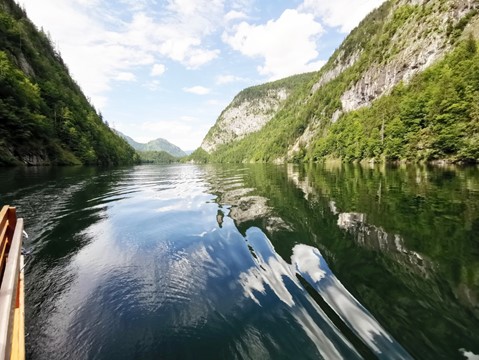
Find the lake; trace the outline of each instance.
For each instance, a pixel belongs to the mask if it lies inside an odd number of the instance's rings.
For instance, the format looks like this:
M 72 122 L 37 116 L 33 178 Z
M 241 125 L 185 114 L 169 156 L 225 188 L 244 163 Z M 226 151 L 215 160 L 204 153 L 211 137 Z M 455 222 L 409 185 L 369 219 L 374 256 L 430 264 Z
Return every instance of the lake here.
M 45 167 L 0 169 L 0 202 L 16 206 L 20 217 L 24 217 L 29 238 L 23 242 L 30 254 L 26 258 L 26 346 L 29 359 L 375 359 L 478 359 L 479 351 L 479 168 L 400 166 L 363 167 L 350 165 L 333 164 L 312 166 L 234 165 L 149 165 L 114 169 Z

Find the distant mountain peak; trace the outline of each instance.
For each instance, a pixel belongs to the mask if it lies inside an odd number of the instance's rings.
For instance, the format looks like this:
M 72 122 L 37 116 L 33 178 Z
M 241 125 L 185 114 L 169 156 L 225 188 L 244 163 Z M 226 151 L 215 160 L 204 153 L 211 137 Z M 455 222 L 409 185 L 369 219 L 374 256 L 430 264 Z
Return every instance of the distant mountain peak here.
M 124 134 L 117 130 L 115 130 L 116 133 L 127 141 L 135 150 L 140 151 L 164 151 L 175 157 L 182 157 L 188 155 L 182 149 L 165 139 L 161 138 L 156 139 L 148 142 L 149 143 L 140 143 L 136 141 L 130 137 Z

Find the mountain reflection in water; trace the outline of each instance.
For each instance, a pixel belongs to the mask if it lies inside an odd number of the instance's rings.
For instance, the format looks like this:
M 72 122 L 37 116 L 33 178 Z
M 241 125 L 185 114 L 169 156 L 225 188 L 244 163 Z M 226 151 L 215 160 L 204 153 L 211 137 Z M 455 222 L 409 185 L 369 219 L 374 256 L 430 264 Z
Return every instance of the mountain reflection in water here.
M 282 259 L 275 251 L 270 241 L 262 231 L 255 227 L 250 227 L 246 232 L 245 238 L 254 254 L 256 265 L 240 275 L 240 282 L 244 289 L 244 294 L 261 306 L 261 298 L 272 292 L 284 303 L 289 306 L 297 321 L 316 345 L 319 353 L 326 358 L 335 358 L 345 356 L 335 349 L 334 343 L 342 342 L 348 347 L 355 349 L 340 332 L 314 300 L 308 296 L 295 302 L 294 292 L 289 292 L 288 287 L 303 289 L 297 274 L 306 280 L 362 341 L 364 341 L 378 358 L 390 358 L 392 353 L 396 359 L 412 358 L 381 326 L 363 306 L 350 294 L 331 272 L 325 260 L 316 248 L 300 244 L 294 246 L 293 253 L 289 263 Z M 274 215 L 274 211 L 266 205 L 268 201 L 265 197 L 249 195 L 255 190 L 251 188 L 234 188 L 230 182 L 226 188 L 217 185 L 212 192 L 219 194 L 218 201 L 227 202 L 232 208 L 229 216 L 239 225 L 260 218 L 265 218 L 265 228 L 270 232 L 281 230 L 291 230 L 284 220 Z M 237 179 L 236 186 L 243 186 L 241 179 Z M 348 357 L 361 355 L 353 351 Z M 308 313 L 305 308 L 313 309 Z
M 73 168 L 11 169 L 0 172 L 1 199 L 16 206 L 25 220 L 30 239 L 24 244 L 33 251 L 26 268 L 26 301 L 27 351 L 31 359 L 128 359 L 132 358 L 153 359 L 255 359 L 454 358 L 475 357 L 479 352 L 478 336 L 479 322 L 478 291 L 479 177 L 477 170 L 410 168 L 315 167 L 246 165 L 232 166 L 171 165 L 115 169 Z

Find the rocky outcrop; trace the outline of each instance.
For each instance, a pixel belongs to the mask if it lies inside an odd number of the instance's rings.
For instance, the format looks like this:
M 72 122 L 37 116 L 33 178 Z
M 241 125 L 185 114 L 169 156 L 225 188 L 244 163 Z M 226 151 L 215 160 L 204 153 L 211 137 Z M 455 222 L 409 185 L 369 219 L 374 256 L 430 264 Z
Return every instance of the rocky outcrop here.
M 413 75 L 424 70 L 447 51 L 444 39 L 437 36 L 433 36 L 422 41 L 413 42 L 412 46 L 405 48 L 399 56 L 385 66 L 377 64 L 373 65 L 369 70 L 365 72 L 362 78 L 341 96 L 342 109 L 347 112 L 368 105 L 377 98 L 387 93 L 396 85 L 401 81 L 407 82 L 411 79 Z
M 469 0 L 455 0 L 446 3 L 438 2 L 432 6 L 429 14 L 424 15 L 422 19 L 418 19 L 418 15 L 409 18 L 390 40 L 389 46 L 384 49 L 384 54 L 388 59 L 373 63 L 363 74 L 360 79 L 341 95 L 342 110 L 348 112 L 368 105 L 377 98 L 387 93 L 401 81 L 407 82 L 417 73 L 421 72 L 437 60 L 451 48 L 447 31 L 448 26 L 454 26 L 472 10 L 478 6 L 476 2 Z M 311 94 L 315 93 L 318 89 L 336 78 L 346 70 L 354 65 L 361 57 L 364 49 L 357 49 L 349 55 L 343 50 L 339 49 L 337 55 L 332 58 L 331 69 L 325 71 L 311 89 Z M 406 6 L 425 6 L 428 1 L 422 0 L 405 0 L 396 2 L 395 9 Z M 339 117 L 336 112 L 331 122 L 337 121 Z M 391 11 L 389 21 L 391 21 L 395 13 Z M 448 6 L 447 11 L 442 7 Z
M 20 52 L 17 59 L 18 63 L 19 66 L 24 73 L 30 77 L 34 77 L 35 75 L 34 69 L 33 68 L 27 60 L 23 52 Z
M 304 132 L 298 137 L 293 145 L 288 149 L 287 158 L 290 159 L 302 149 L 306 147 L 315 136 L 318 123 L 314 118 L 308 125 Z
M 446 27 L 455 25 L 473 9 L 473 3 L 469 0 L 451 1 L 448 10 L 444 12 L 441 8 L 442 4 L 438 2 L 429 15 L 418 20 L 418 15 L 408 18 L 406 22 L 390 41 L 390 45 L 386 54 L 391 56 L 386 63 L 374 63 L 368 70 L 363 73 L 362 77 L 341 96 L 342 109 L 347 112 L 366 106 L 379 97 L 387 93 L 402 80 L 406 83 L 416 74 L 424 70 L 450 50 L 450 44 Z M 414 1 L 413 4 L 419 4 L 424 1 Z M 436 28 L 444 31 L 430 31 Z
M 29 150 L 20 148 L 16 149 L 10 145 L 10 147 L 0 146 L 0 151 L 2 152 L 2 156 L 0 158 L 0 165 L 16 165 L 34 166 L 38 166 L 51 165 L 51 162 L 46 151 L 44 150 L 33 149 L 33 148 Z M 2 162 L 2 161 L 9 160 L 4 164 Z
M 51 165 L 51 163 L 46 152 L 41 152 L 37 154 L 25 154 L 21 156 L 21 160 L 25 165 L 32 166 Z
M 375 59 L 369 67 L 362 73 L 361 77 L 348 88 L 340 97 L 341 107 L 334 112 L 329 121 L 334 124 L 345 112 L 353 111 L 369 105 L 376 99 L 390 92 L 394 86 L 401 82 L 408 83 L 414 75 L 423 71 L 432 64 L 444 56 L 452 48 L 447 27 L 453 28 L 465 17 L 479 5 L 472 0 L 455 0 L 448 2 L 431 2 L 429 11 L 422 14 L 416 12 L 414 16 L 408 17 L 383 50 L 382 58 Z M 311 89 L 310 95 L 314 95 L 320 88 L 335 79 L 358 62 L 364 53 L 363 49 L 357 49 L 348 55 L 341 47 L 328 65 L 331 69 L 326 69 Z M 287 158 L 291 159 L 303 148 L 307 147 L 314 138 L 318 136 L 319 122 L 317 118 L 312 118 L 305 130 L 288 149 Z M 396 3 L 393 10 L 407 6 L 411 7 L 425 6 L 429 1 L 421 0 L 403 0 Z M 388 17 L 389 22 L 393 21 L 395 11 L 391 11 Z
M 262 96 L 252 98 L 248 97 L 244 97 L 239 94 L 233 101 L 223 112 L 218 119 L 216 124 L 210 131 L 201 144 L 201 148 L 210 153 L 218 148 L 218 146 L 239 140 L 249 134 L 259 130 L 272 119 L 289 95 L 289 90 L 282 88 L 266 90 Z
M 357 50 L 350 56 L 346 55 L 345 50 L 340 50 L 338 55 L 333 61 L 333 65 L 332 69 L 325 71 L 318 81 L 312 86 L 311 90 L 311 94 L 314 94 L 319 88 L 333 80 L 347 69 L 354 65 L 359 58 L 361 54 L 361 50 Z

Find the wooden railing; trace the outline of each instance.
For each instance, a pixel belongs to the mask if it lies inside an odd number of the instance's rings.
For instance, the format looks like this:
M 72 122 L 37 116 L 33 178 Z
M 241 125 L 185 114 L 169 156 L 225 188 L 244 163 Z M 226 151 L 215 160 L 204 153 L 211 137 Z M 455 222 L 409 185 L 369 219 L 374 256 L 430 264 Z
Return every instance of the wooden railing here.
M 25 357 L 24 334 L 24 305 L 23 272 L 23 256 L 21 256 L 23 228 L 23 219 L 17 219 L 15 207 L 4 206 L 0 212 L 0 324 L 0 360 L 15 359 L 19 359 L 23 360 Z

